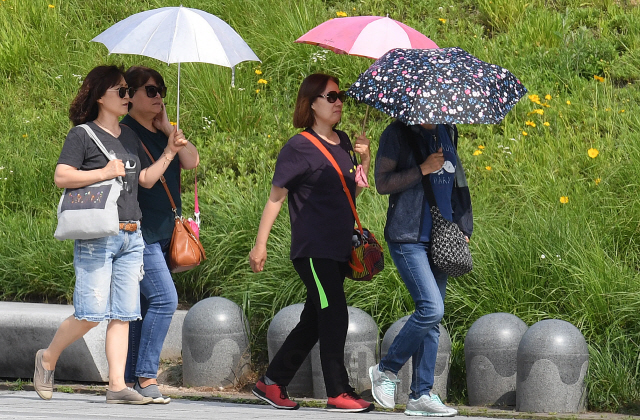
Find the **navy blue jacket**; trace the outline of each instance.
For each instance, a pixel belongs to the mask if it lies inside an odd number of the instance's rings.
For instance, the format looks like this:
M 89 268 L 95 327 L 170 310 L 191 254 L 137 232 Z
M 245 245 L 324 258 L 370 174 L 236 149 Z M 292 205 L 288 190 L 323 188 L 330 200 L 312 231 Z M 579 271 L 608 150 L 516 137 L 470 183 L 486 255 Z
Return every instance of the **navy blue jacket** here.
M 381 137 L 375 165 L 376 190 L 381 194 L 390 194 L 384 235 L 386 240 L 391 242 L 414 243 L 419 241 L 421 224 L 423 217 L 425 195 L 421 181 L 423 176 L 420 168 L 417 164 L 407 138 L 409 136 L 418 136 L 419 126 L 408 126 L 397 120 L 386 128 Z M 473 220 L 470 195 L 468 186 L 461 162 L 456 152 L 457 162 L 452 197 L 453 220 L 460 228 L 464 234 L 470 238 L 473 230 Z M 457 151 L 458 132 L 456 127 L 452 125 L 447 125 L 452 142 Z M 424 156 L 429 155 L 426 149 L 422 151 Z

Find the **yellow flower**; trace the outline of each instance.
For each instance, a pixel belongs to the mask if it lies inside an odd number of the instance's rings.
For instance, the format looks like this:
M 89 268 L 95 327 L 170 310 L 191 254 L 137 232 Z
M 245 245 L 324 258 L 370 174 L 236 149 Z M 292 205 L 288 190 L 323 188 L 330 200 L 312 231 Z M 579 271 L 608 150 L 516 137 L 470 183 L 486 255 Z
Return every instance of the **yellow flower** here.
M 623 109 L 619 111 L 619 113 L 623 113 L 626 111 Z
M 549 94 L 548 94 L 546 95 L 545 96 L 545 100 L 551 100 L 552 98 L 553 97 Z
M 22 136 L 23 138 L 27 138 L 29 136 L 27 134 L 23 134 Z
M 528 134 L 526 131 L 522 131 L 522 135 L 525 136 L 529 135 Z
M 347 15 L 348 14 L 342 11 L 338 11 L 337 13 L 336 11 L 336 15 L 339 17 L 346 17 Z
M 605 78 L 595 75 L 594 74 L 594 79 L 598 81 L 599 82 L 604 82 L 605 80 Z
M 486 166 L 485 169 L 489 171 L 492 169 L 491 166 Z
M 256 89 L 256 91 L 254 92 L 259 93 L 260 91 L 260 89 Z
M 571 105 L 571 101 L 567 100 L 566 103 L 567 105 Z
M 532 111 L 527 114 L 527 115 L 536 114 L 542 115 L 544 114 L 544 110 L 542 109 L 536 109 Z
M 485 146 L 483 145 L 478 145 L 478 149 L 485 149 Z
M 533 127 L 536 127 L 536 124 L 534 122 L 530 121 L 526 121 L 525 124 L 525 125 Z
M 444 22 L 445 24 L 447 20 L 443 18 L 439 18 L 439 21 L 444 24 Z
M 598 156 L 599 152 L 598 150 L 594 148 L 590 148 L 588 151 L 588 153 L 589 157 L 594 158 L 596 158 Z
M 474 154 L 472 155 L 477 156 L 483 153 L 481 150 L 477 150 L 472 153 Z
M 262 71 L 260 69 L 256 69 L 255 72 L 255 74 L 260 75 L 262 74 Z
M 566 196 L 561 196 L 560 198 L 560 202 L 563 204 L 567 204 L 569 200 L 570 199 Z
M 551 106 L 545 103 L 542 103 L 544 104 L 540 104 L 544 107 L 550 108 Z
M 50 5 L 49 3 L 48 8 L 55 8 L 55 6 L 51 4 Z
M 533 95 L 528 95 L 528 98 L 533 102 L 537 104 L 541 104 L 539 96 L 536 94 L 531 94 Z
M 607 112 L 611 111 L 611 108 L 606 108 L 605 111 Z
M 596 178 L 595 181 L 595 185 L 600 185 L 598 184 L 602 181 L 601 180 L 600 178 Z
M 271 135 L 266 136 L 269 138 L 271 138 Z
M 544 126 L 549 127 L 550 125 L 550 123 L 545 121 L 543 124 Z
M 263 84 L 265 85 L 269 82 L 266 80 L 261 78 L 262 79 L 260 79 L 256 82 L 259 84 Z
M 356 11 L 356 9 L 357 8 L 353 7 L 353 11 Z

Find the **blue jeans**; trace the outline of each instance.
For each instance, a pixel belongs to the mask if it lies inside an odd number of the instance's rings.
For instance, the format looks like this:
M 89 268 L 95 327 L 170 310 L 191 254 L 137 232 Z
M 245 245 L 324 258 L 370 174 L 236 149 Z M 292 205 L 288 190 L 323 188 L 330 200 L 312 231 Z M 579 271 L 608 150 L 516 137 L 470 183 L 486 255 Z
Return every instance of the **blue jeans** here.
M 379 365 L 380 370 L 387 370 L 397 374 L 404 364 L 412 357 L 413 367 L 411 389 L 411 398 L 416 399 L 423 395 L 428 395 L 433 386 L 436 360 L 439 338 L 439 329 L 438 325 L 444 314 L 444 302 L 446 290 L 447 275 L 434 266 L 428 254 L 429 244 L 424 242 L 414 243 L 398 243 L 388 242 L 387 245 L 391 256 L 415 304 L 415 311 L 411 316 L 395 338 L 387 354 L 381 361 Z
M 119 231 L 118 235 L 86 240 L 76 240 L 74 244 L 74 266 L 76 278 L 73 299 L 75 319 L 99 322 L 108 319 L 115 319 L 123 321 L 132 321 L 140 319 L 139 284 L 143 268 L 143 249 L 144 245 L 141 230 L 135 232 Z
M 159 365 L 161 351 L 174 313 L 177 308 L 178 298 L 176 289 L 165 259 L 164 247 L 168 245 L 169 239 L 151 244 L 145 244 L 144 255 L 144 267 L 145 273 L 140 285 L 140 296 L 142 321 L 131 322 L 129 330 L 129 347 L 125 372 L 125 382 L 135 382 L 137 377 L 150 378 L 156 378 Z

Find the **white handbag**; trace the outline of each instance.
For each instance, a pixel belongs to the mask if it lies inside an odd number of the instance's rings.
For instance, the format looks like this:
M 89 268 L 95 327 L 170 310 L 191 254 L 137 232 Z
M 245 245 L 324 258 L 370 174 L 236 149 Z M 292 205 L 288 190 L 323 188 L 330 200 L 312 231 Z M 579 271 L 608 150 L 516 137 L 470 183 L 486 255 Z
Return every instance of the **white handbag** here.
M 117 235 L 119 231 L 119 219 L 117 201 L 121 194 L 123 182 L 121 176 L 113 179 L 99 182 L 81 188 L 66 188 L 59 202 L 57 213 L 58 222 L 54 237 L 59 240 L 74 239 L 92 239 Z M 109 160 L 116 159 L 107 150 L 90 127 L 84 123 L 78 126 L 83 128 Z

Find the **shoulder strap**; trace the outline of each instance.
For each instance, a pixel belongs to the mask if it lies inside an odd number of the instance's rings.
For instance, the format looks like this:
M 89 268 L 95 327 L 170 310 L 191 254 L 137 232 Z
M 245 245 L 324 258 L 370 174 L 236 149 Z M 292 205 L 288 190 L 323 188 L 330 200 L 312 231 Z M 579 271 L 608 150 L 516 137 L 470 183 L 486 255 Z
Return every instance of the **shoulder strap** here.
M 177 208 L 167 185 L 165 179 L 163 175 L 160 176 L 160 181 L 162 184 L 167 194 L 171 204 L 172 208 L 173 211 L 176 217 L 178 217 L 177 212 Z M 152 163 L 155 163 L 155 161 L 151 154 L 147 148 L 141 140 L 140 141 L 140 142 L 145 151 Z
M 331 154 L 317 138 L 311 134 L 305 131 L 301 132 L 301 134 L 313 143 L 325 156 L 330 162 L 338 173 L 343 186 L 343 190 L 347 196 L 349 202 L 354 216 L 361 234 L 363 234 L 363 229 L 356 210 L 354 202 L 351 196 L 345 180 L 341 170 L 339 166 Z
M 86 124 L 81 124 L 77 127 L 81 127 L 86 131 L 90 138 L 91 138 L 101 151 L 107 158 L 110 161 L 115 159 L 115 156 L 113 156 L 108 152 L 103 144 L 99 139 L 93 130 Z

